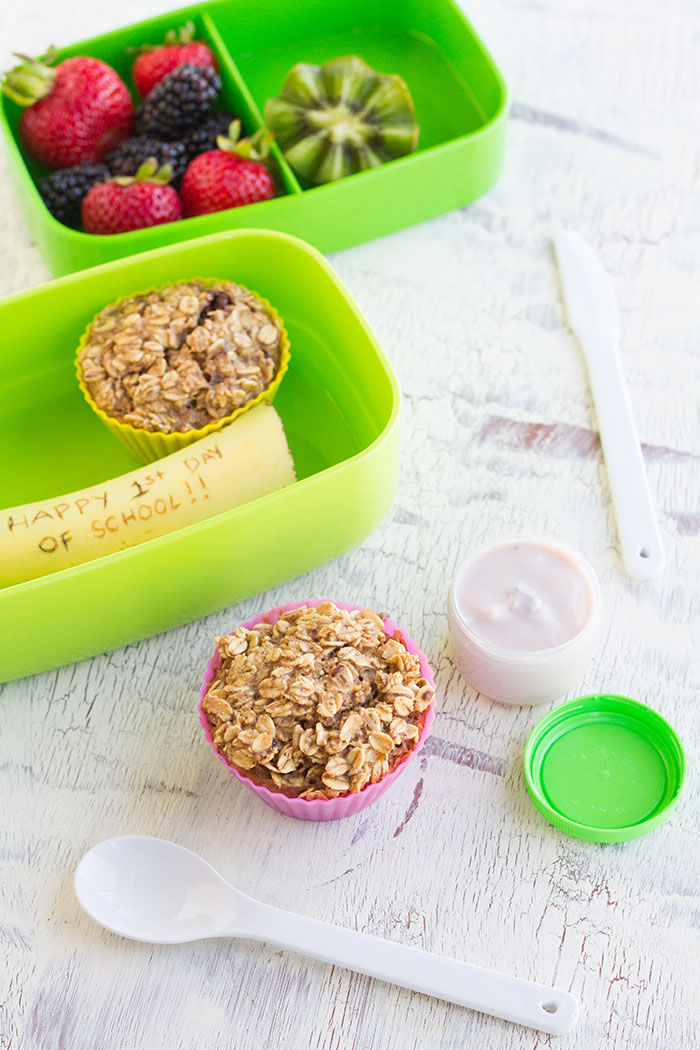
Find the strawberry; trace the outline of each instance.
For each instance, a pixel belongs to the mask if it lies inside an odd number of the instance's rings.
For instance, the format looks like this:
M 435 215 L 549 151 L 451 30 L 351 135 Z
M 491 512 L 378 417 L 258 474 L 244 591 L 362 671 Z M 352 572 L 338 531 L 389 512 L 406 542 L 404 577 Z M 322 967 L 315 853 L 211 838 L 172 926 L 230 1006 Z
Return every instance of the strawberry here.
M 250 140 L 237 141 L 240 130 L 240 121 L 236 120 L 230 125 L 229 138 L 218 137 L 219 148 L 200 154 L 191 161 L 184 175 L 181 187 L 181 194 L 184 213 L 188 217 L 219 211 L 269 199 L 275 196 L 275 185 L 268 169 L 261 159 L 267 155 L 272 137 L 270 133 L 257 132 Z
M 175 221 L 182 217 L 180 198 L 175 190 L 167 184 L 173 172 L 169 165 L 159 168 L 155 158 L 149 158 L 139 169 L 135 177 L 118 177 L 94 186 L 87 194 L 82 203 L 82 221 L 86 232 L 94 234 L 114 234 Z
M 177 31 L 171 29 L 166 35 L 164 44 L 156 46 L 148 45 L 142 48 L 129 50 L 141 52 L 133 63 L 132 72 L 133 81 L 141 97 L 145 98 L 156 85 L 166 76 L 185 63 L 199 67 L 210 67 L 218 71 L 218 62 L 212 50 L 206 43 L 193 39 L 195 30 L 193 22 L 189 21 Z
M 55 61 L 57 53 L 52 47 L 42 62 L 18 54 L 24 63 L 5 74 L 2 91 L 20 105 L 26 107 L 19 120 L 19 136 L 26 150 L 39 164 L 50 169 L 70 167 L 84 162 L 97 163 L 128 135 L 133 111 L 130 95 L 125 85 L 114 69 L 100 60 L 82 56 L 65 60 L 52 69 L 48 63 Z

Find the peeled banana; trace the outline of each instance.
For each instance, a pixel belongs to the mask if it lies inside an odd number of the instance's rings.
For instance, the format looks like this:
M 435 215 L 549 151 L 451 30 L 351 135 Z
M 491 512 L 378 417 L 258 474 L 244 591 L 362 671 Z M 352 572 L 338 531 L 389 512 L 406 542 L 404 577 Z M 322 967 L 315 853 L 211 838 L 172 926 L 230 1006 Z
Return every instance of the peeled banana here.
M 8 586 L 50 574 L 135 545 L 235 507 L 295 482 L 296 475 L 281 419 L 271 404 L 261 403 L 223 429 L 145 467 L 84 490 L 0 511 L 0 586 Z

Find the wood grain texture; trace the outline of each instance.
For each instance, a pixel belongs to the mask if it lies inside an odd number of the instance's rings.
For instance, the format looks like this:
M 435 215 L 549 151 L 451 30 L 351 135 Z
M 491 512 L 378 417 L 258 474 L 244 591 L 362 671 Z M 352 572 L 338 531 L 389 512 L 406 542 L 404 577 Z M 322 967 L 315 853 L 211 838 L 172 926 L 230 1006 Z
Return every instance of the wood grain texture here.
M 359 549 L 293 582 L 198 622 L 108 655 L 9 685 L 2 689 L 0 892 L 0 1050 L 219 1050 L 307 1050 L 401 1050 L 482 1046 L 495 1050 L 689 1050 L 700 1045 L 700 863 L 698 819 L 700 552 L 700 402 L 698 384 L 700 217 L 700 75 L 697 61 L 700 9 L 688 0 L 471 0 L 466 8 L 505 72 L 514 100 L 505 170 L 498 186 L 473 206 L 335 256 L 332 261 L 372 323 L 399 376 L 403 397 L 403 473 L 393 512 Z M 545 709 L 505 708 L 474 694 L 455 671 L 444 609 L 449 580 L 460 560 L 477 545 L 522 532 L 552 534 L 580 548 L 599 570 L 605 603 L 605 627 L 598 653 L 577 692 L 614 691 L 651 703 L 673 722 L 686 745 L 690 773 L 682 800 L 671 819 L 649 837 L 611 847 L 575 841 L 547 826 L 528 801 L 520 771 L 523 742 Z M 248 794 L 209 753 L 196 718 L 197 689 L 214 637 L 264 607 L 308 596 L 330 596 L 388 611 L 424 647 L 437 675 L 439 711 L 431 741 L 382 800 L 354 818 L 322 826 L 280 817 Z M 569 989 L 581 999 L 581 1021 L 571 1036 L 552 1038 L 261 945 L 212 941 L 167 948 L 128 942 L 101 930 L 82 913 L 72 891 L 72 872 L 86 848 L 121 832 L 161 835 L 199 851 L 242 889 L 274 904 L 394 940 Z M 560 224 L 575 227 L 595 245 L 612 277 L 621 307 L 623 363 L 667 552 L 668 570 L 654 583 L 636 584 L 623 573 L 582 355 L 564 322 L 549 236 Z M 6 50 L 35 51 L 49 42 L 67 43 L 167 9 L 171 0 L 122 0 L 119 11 L 79 0 L 64 5 L 28 0 L 4 12 Z M 4 156 L 0 170 L 0 207 L 5 231 L 0 290 L 4 295 L 41 282 L 48 276 L 15 206 Z

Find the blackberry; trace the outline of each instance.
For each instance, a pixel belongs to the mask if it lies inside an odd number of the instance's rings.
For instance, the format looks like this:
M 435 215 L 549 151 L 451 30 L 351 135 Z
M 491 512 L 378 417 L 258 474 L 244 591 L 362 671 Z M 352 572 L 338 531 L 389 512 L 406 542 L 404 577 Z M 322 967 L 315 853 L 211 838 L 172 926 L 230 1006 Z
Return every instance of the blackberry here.
M 106 165 L 86 162 L 75 166 L 56 171 L 42 178 L 38 185 L 39 192 L 50 213 L 60 222 L 66 225 L 77 227 L 81 222 L 81 207 L 83 199 L 94 185 L 110 180 L 110 171 Z
M 150 157 L 155 157 L 159 166 L 168 164 L 174 169 L 170 185 L 178 186 L 189 162 L 188 152 L 182 142 L 163 142 L 148 136 L 138 136 L 127 139 L 105 157 L 105 161 L 113 175 L 131 176 L 135 175 L 142 163 Z
M 139 128 L 144 133 L 165 141 L 180 139 L 183 133 L 202 124 L 213 112 L 221 87 L 221 80 L 218 73 L 212 68 L 200 68 L 189 63 L 185 63 L 163 78 L 148 95 L 139 114 Z
M 217 139 L 219 135 L 227 136 L 231 122 L 235 119 L 235 115 L 227 111 L 221 111 L 215 113 L 202 124 L 183 135 L 182 141 L 187 151 L 189 160 L 200 154 L 217 148 Z
M 143 125 L 143 106 L 136 106 L 134 109 L 131 125 L 132 136 L 137 137 L 142 137 L 145 133 Z

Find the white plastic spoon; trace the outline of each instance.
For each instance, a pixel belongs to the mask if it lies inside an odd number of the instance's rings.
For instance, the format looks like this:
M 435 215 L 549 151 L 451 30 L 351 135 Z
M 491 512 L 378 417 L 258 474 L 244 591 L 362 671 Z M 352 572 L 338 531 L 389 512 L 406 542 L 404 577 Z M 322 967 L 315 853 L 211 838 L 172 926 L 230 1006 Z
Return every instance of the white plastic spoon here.
M 211 937 L 239 937 L 263 941 L 451 1002 L 553 1034 L 567 1033 L 577 1021 L 578 1003 L 569 993 L 341 928 L 263 904 L 231 887 L 202 857 L 169 841 L 150 837 L 128 836 L 108 840 L 92 848 L 81 861 L 75 873 L 75 891 L 81 905 L 92 918 L 114 933 L 137 940 L 159 944 L 174 944 Z

